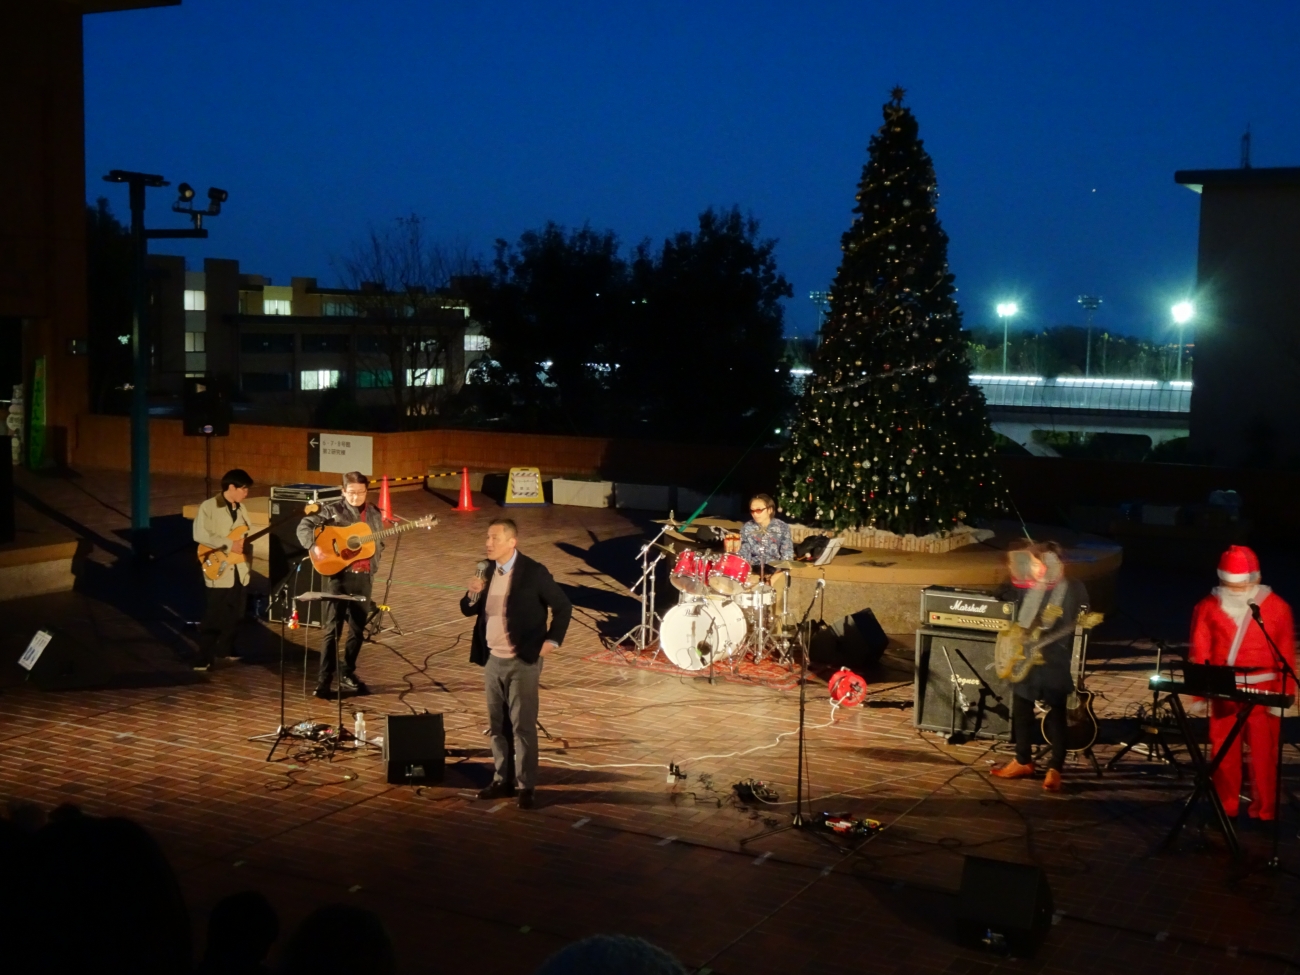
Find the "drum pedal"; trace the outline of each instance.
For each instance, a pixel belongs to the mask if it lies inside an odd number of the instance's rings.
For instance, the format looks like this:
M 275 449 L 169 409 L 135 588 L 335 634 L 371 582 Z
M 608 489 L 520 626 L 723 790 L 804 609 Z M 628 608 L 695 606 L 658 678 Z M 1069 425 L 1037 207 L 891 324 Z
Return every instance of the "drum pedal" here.
M 670 763 L 668 767 L 667 778 L 667 784 L 673 785 L 680 780 L 684 780 L 688 777 L 676 764 Z

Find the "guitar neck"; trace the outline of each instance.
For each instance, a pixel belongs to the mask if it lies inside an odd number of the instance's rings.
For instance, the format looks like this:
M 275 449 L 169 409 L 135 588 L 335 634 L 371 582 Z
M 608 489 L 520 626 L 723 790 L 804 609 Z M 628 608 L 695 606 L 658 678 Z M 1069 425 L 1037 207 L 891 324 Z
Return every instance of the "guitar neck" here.
M 378 540 L 420 527 L 424 527 L 421 522 L 417 521 L 409 522 L 363 536 L 359 540 L 364 543 Z

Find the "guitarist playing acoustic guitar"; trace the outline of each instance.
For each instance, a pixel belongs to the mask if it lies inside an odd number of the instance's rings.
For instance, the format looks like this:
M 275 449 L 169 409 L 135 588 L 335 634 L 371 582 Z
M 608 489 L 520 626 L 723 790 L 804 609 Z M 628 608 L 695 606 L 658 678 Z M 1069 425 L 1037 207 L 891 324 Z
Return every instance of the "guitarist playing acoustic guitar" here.
M 240 557 L 224 571 L 211 575 L 205 573 L 206 609 L 198 630 L 198 656 L 193 668 L 198 671 L 208 671 L 216 658 L 232 656 L 237 627 L 245 612 L 247 587 L 250 570 L 244 557 L 245 537 L 229 537 L 249 530 L 250 525 L 243 504 L 253 483 L 249 474 L 241 469 L 231 469 L 220 480 L 221 493 L 206 500 L 200 505 L 193 524 L 193 539 L 202 549 Z
M 1009 575 L 1020 602 L 1013 627 L 999 634 L 999 646 L 995 652 L 1000 672 L 1005 671 L 1013 693 L 1012 724 L 1016 759 L 992 771 L 993 776 L 1010 779 L 1034 776 L 1032 749 L 1035 738 L 1034 703 L 1041 700 L 1049 707 L 1044 723 L 1051 749 L 1051 759 L 1042 788 L 1053 793 L 1062 789 L 1061 775 L 1067 752 L 1067 698 L 1076 688 L 1071 669 L 1071 643 L 1080 609 L 1089 599 L 1081 582 L 1066 578 L 1059 547 L 1054 543 L 1022 543 L 1006 552 Z
M 322 577 L 322 592 L 364 596 L 365 602 L 345 602 L 323 599 L 322 626 L 323 638 L 315 696 L 325 699 L 332 699 L 331 688 L 336 667 L 337 643 L 345 620 L 348 626 L 342 672 L 339 679 L 340 692 L 367 694 L 368 689 L 355 670 L 362 643 L 374 576 L 378 569 L 384 542 L 380 537 L 374 541 L 374 555 L 351 561 L 342 571 Z M 317 512 L 301 519 L 296 533 L 299 542 L 312 554 L 314 563 L 326 555 L 317 548 L 317 530 L 329 527 L 348 527 L 363 523 L 376 536 L 382 531 L 382 513 L 377 506 L 367 504 L 368 480 L 366 475 L 356 471 L 343 474 L 343 498 L 326 504 Z

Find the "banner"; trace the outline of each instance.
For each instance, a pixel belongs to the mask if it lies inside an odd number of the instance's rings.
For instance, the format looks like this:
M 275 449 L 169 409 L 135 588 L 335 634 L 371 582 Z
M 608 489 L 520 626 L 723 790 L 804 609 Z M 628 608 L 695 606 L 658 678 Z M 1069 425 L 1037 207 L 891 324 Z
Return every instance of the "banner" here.
M 45 462 L 46 444 L 46 358 L 42 356 L 35 359 L 30 397 L 26 405 L 28 424 L 28 467 L 33 470 L 41 468 Z

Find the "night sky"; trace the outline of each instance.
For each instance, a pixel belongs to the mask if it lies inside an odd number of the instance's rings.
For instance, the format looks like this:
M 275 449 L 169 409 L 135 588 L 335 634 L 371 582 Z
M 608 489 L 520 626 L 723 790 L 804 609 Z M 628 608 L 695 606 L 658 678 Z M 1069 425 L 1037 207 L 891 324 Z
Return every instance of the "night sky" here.
M 1300 88 L 1300 5 L 1294 2 L 1062 3 L 995 2 L 831 3 L 435 3 L 428 0 L 186 0 L 182 6 L 85 17 L 87 191 L 127 217 L 126 190 L 100 181 L 111 167 L 140 170 L 231 192 L 204 243 L 154 242 L 155 252 L 236 258 L 245 272 L 339 282 L 331 260 L 373 226 L 414 211 L 441 238 L 489 255 L 493 241 L 551 221 L 614 229 L 627 245 L 693 226 L 700 209 L 736 204 L 758 217 L 796 294 L 787 307 L 788 331 L 809 334 L 817 320 L 807 292 L 829 286 L 871 134 L 893 84 L 903 85 L 939 174 L 940 210 L 967 325 L 991 324 L 996 300 L 1017 299 L 1022 327 L 1081 322 L 1080 292 L 1105 296 L 1097 324 L 1118 332 L 1167 337 L 1168 307 L 1194 285 L 1198 198 L 1172 181 L 1174 169 L 1238 166 L 1241 134 L 1251 124 L 1255 166 L 1300 165 L 1295 95 Z M 168 189 L 149 194 L 150 226 L 181 226 Z

